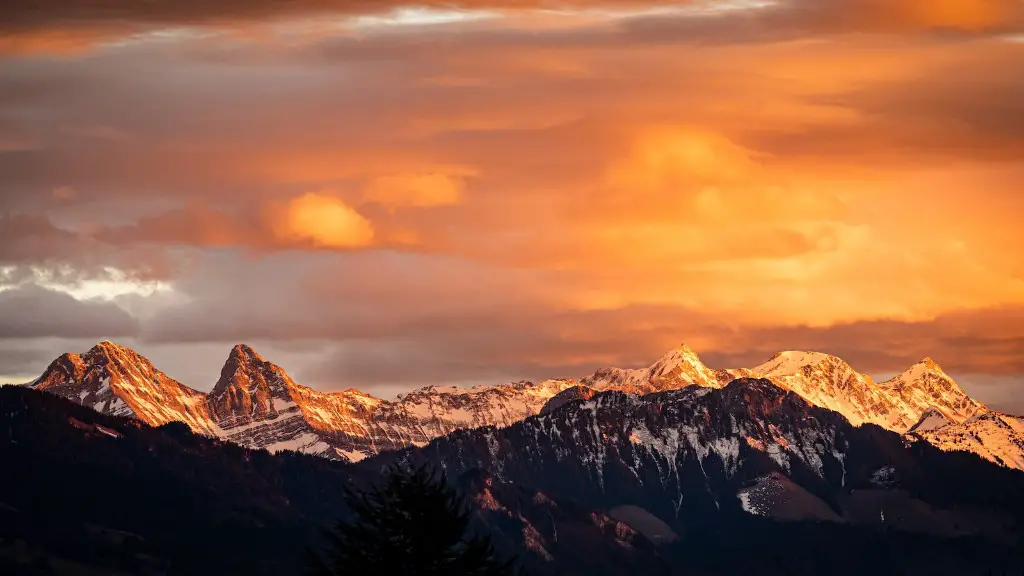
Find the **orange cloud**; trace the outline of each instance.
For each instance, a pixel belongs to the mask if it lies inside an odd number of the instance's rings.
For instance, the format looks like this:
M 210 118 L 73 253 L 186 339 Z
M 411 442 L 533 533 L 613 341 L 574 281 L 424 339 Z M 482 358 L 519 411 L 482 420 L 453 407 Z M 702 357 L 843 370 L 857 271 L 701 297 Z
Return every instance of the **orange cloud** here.
M 24 217 L 0 221 L 11 241 L 0 244 L 0 266 L 49 266 L 73 270 L 129 269 L 183 254 L 209 268 L 159 266 L 160 277 L 194 299 L 193 316 L 168 312 L 166 338 L 356 339 L 389 351 L 416 345 L 429 357 L 508 367 L 538 376 L 575 375 L 602 364 L 645 364 L 681 340 L 708 351 L 763 358 L 781 347 L 835 348 L 870 369 L 902 365 L 901 353 L 963 355 L 961 370 L 1019 370 L 1019 332 L 1006 327 L 1024 304 L 1024 266 L 1020 257 L 1024 142 L 1024 44 L 1001 38 L 1018 28 L 1017 3 L 964 1 L 784 0 L 755 8 L 622 16 L 532 13 L 463 24 L 349 32 L 334 18 L 318 18 L 314 26 L 260 0 L 250 3 L 132 3 L 121 15 L 154 28 L 183 24 L 183 29 L 110 45 L 82 59 L 31 56 L 0 60 L 0 112 L 0 138 L 13 153 L 0 155 L 0 212 L 27 215 L 51 211 L 61 229 Z M 78 192 L 74 202 L 57 202 L 51 193 L 63 185 Z M 267 301 L 287 303 L 287 314 L 260 315 Z M 441 362 L 432 378 L 470 373 Z M 246 36 L 247 18 L 260 20 L 260 38 Z M 363 11 L 387 8 L 371 2 L 346 5 Z M 963 342 L 963 334 L 996 334 L 994 338 Z
M 720 134 L 688 127 L 656 127 L 651 129 L 641 130 L 635 141 L 634 150 L 624 159 L 613 163 L 609 171 L 608 178 L 610 186 L 641 193 L 650 193 L 670 188 L 674 191 L 713 190 L 715 186 L 745 179 L 755 165 L 752 152 L 734 144 Z
M 911 23 L 931 28 L 944 28 L 972 30 L 982 30 L 996 27 L 1020 16 L 1022 10 L 1019 2 L 1012 0 L 912 0 L 900 2 L 885 2 L 886 10 L 890 10 L 895 23 Z
M 319 193 L 307 193 L 290 201 L 279 219 L 274 221 L 274 231 L 281 239 L 307 241 L 316 247 L 335 248 L 357 248 L 372 245 L 374 238 L 374 229 L 371 223 L 355 210 L 337 198 Z
M 363 200 L 382 205 L 391 209 L 402 207 L 424 207 L 454 205 L 462 202 L 464 183 L 460 177 L 439 173 L 410 173 L 376 177 L 366 183 L 363 192 Z
M 4 34 L 0 31 L 0 55 L 10 55 L 23 56 L 39 54 L 60 57 L 76 57 L 87 53 L 109 41 L 127 36 L 129 31 L 109 27 L 91 28 L 65 28 L 58 25 L 51 28 L 35 29 Z

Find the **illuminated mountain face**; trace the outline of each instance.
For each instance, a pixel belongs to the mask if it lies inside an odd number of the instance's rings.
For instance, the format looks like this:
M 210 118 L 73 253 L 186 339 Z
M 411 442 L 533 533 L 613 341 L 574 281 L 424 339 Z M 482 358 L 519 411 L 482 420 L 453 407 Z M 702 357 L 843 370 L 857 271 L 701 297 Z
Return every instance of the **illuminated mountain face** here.
M 738 378 L 758 377 L 795 394 L 812 405 L 838 412 L 854 425 L 870 423 L 904 434 L 929 413 L 952 424 L 975 422 L 990 411 L 970 397 L 933 361 L 926 359 L 886 382 L 877 383 L 836 356 L 813 352 L 786 351 L 751 369 L 715 370 L 707 367 L 693 350 L 683 344 L 646 369 L 603 369 L 578 380 L 549 380 L 538 383 L 522 382 L 470 388 L 429 386 L 388 401 L 351 389 L 335 393 L 323 393 L 295 383 L 283 369 L 265 360 L 249 346 L 234 346 L 211 393 L 205 394 L 172 380 L 135 352 L 105 341 L 83 355 L 67 354 L 58 358 L 32 386 L 57 394 L 109 414 L 132 415 L 154 426 L 174 420 L 188 424 L 195 432 L 224 438 L 242 445 L 277 451 L 292 450 L 355 462 L 382 451 L 422 445 L 457 430 L 490 426 L 504 427 L 567 402 L 610 390 L 638 395 L 695 387 L 717 389 Z M 1021 467 L 1024 460 L 1018 429 L 1000 425 L 988 433 L 953 440 L 953 427 L 943 433 L 931 432 L 913 435 L 949 449 L 966 449 L 1008 466 Z

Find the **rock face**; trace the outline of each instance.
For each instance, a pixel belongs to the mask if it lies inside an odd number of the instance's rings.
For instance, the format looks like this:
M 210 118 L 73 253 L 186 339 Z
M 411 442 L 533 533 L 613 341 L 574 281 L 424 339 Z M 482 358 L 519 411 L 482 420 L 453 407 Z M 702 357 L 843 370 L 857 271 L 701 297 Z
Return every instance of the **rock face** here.
M 272 452 L 288 449 L 325 456 L 336 456 L 331 443 L 323 438 L 307 418 L 299 403 L 303 392 L 281 368 L 265 360 L 250 347 L 240 344 L 233 348 L 222 370 L 220 378 L 206 399 L 219 436 L 244 446 L 265 448 Z
M 540 414 L 545 414 L 555 410 L 564 405 L 575 400 L 589 400 L 598 393 L 595 389 L 585 386 L 573 386 L 560 392 L 545 404 L 541 410 Z
M 216 430 L 208 410 L 205 394 L 183 385 L 156 369 L 150 361 L 132 350 L 104 341 L 83 354 L 64 354 L 51 363 L 42 376 L 30 385 L 36 389 L 57 394 L 107 414 L 133 416 L 151 425 L 158 426 L 171 421 L 183 421 L 198 433 L 215 434 Z
M 904 434 L 930 413 L 932 428 L 940 421 L 957 424 L 988 414 L 987 408 L 969 397 L 936 363 L 926 358 L 890 380 L 878 384 L 837 357 L 817 352 L 786 351 L 751 369 L 718 370 L 707 367 L 693 350 L 682 344 L 646 369 L 605 368 L 579 380 L 549 380 L 538 383 L 522 382 L 470 388 L 429 386 L 388 401 L 351 389 L 335 393 L 323 393 L 295 383 L 281 368 L 267 361 L 247 345 L 234 346 L 212 391 L 207 395 L 168 378 L 138 353 L 105 341 L 83 355 L 66 354 L 57 359 L 33 386 L 71 399 L 110 414 L 131 415 L 156 426 L 175 419 L 187 424 L 196 432 L 221 437 L 248 447 L 299 451 L 353 462 L 382 451 L 424 444 L 456 430 L 486 426 L 504 427 L 539 413 L 552 411 L 574 399 L 588 399 L 600 392 L 614 391 L 640 395 L 690 388 L 720 389 L 737 378 L 754 377 L 766 379 L 781 389 L 793 392 L 811 404 L 838 412 L 855 425 L 870 423 Z M 919 428 L 917 437 L 972 451 L 1008 466 L 1024 466 L 1024 451 L 1011 433 L 979 433 L 974 441 L 952 440 L 950 430 L 942 437 Z
M 50 392 L 110 414 L 132 416 L 155 427 L 170 421 L 182 421 L 197 433 L 223 438 L 247 447 L 264 448 L 272 452 L 291 450 L 354 462 L 381 451 L 425 444 L 434 438 L 458 429 L 492 425 L 506 426 L 538 412 L 549 399 L 572 385 L 569 381 L 553 380 L 536 384 L 525 382 L 472 388 L 428 387 L 400 396 L 396 401 L 385 401 L 352 389 L 336 393 L 323 393 L 295 383 L 282 368 L 265 360 L 249 346 L 239 345 L 232 348 L 217 383 L 208 395 L 175 381 L 154 368 L 150 361 L 133 351 L 105 341 L 83 355 L 66 354 L 57 359 L 31 387 Z

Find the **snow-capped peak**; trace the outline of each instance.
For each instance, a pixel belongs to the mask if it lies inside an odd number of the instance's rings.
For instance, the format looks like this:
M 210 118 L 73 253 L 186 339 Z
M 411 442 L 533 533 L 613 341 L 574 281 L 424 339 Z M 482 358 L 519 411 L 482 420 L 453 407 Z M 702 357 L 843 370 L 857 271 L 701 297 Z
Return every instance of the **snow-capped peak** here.
M 824 353 L 818 352 L 790 350 L 777 352 L 766 362 L 753 368 L 752 371 L 759 376 L 763 377 L 792 375 L 797 373 L 807 366 L 813 366 L 830 359 L 838 360 L 838 358 Z
M 95 360 L 95 359 L 104 358 L 108 361 L 123 365 L 139 365 L 151 370 L 153 369 L 152 363 L 145 357 L 139 354 L 133 349 L 119 345 L 111 341 L 105 340 L 92 347 L 89 351 L 82 355 L 83 358 Z
M 685 344 L 681 344 L 646 369 L 631 369 L 625 370 L 617 368 L 600 369 L 590 376 L 581 379 L 580 383 L 596 390 L 617 390 L 637 394 L 643 394 L 692 386 L 719 388 L 735 378 L 750 375 L 745 372 L 729 372 L 722 370 L 714 370 L 706 366 L 695 351 Z
M 651 385 L 660 390 L 680 388 L 690 385 L 716 388 L 725 384 L 716 372 L 709 368 L 702 362 L 697 353 L 685 344 L 681 345 L 667 354 L 649 368 L 648 379 Z
M 881 387 L 896 400 L 902 411 L 908 414 L 921 416 L 930 409 L 938 411 L 943 417 L 952 422 L 960 422 L 988 410 L 985 406 L 972 398 L 930 358 L 924 358 L 900 374 L 887 381 L 881 383 Z
M 939 364 L 930 357 L 924 357 L 919 361 L 912 365 L 905 373 L 929 371 L 935 372 L 945 377 L 948 377 Z
M 961 423 L 988 410 L 970 397 L 931 359 L 925 358 L 889 381 L 879 384 L 837 357 L 825 353 L 793 350 L 780 352 L 754 369 L 715 370 L 705 365 L 694 350 L 682 343 L 647 368 L 626 369 L 606 368 L 579 380 L 547 380 L 539 383 L 521 382 L 466 388 L 451 386 L 428 386 L 386 401 L 354 389 L 333 393 L 320 392 L 295 383 L 286 372 L 243 343 L 232 347 L 213 391 L 206 395 L 170 379 L 135 351 L 105 340 L 83 355 L 66 354 L 56 359 L 32 387 L 57 394 L 109 414 L 132 416 L 154 426 L 173 420 L 185 422 L 195 431 L 215 435 L 243 445 L 278 450 L 288 449 L 355 460 L 385 450 L 419 445 L 458 429 L 493 425 L 506 426 L 540 412 L 549 401 L 560 399 L 551 406 L 589 396 L 587 392 L 611 390 L 640 395 L 691 387 L 720 388 L 737 378 L 763 378 L 772 385 L 795 393 L 809 403 L 838 412 L 855 425 L 871 423 L 902 433 L 912 428 L 930 440 L 943 422 Z
M 777 353 L 771 359 L 751 370 L 756 376 L 769 379 L 777 385 L 794 392 L 813 404 L 841 413 L 855 425 L 871 422 L 888 428 L 900 428 L 904 430 L 917 420 L 917 414 L 908 417 L 894 410 L 893 402 L 871 377 L 858 372 L 840 358 L 826 353 L 790 350 Z
M 658 372 L 663 373 L 681 364 L 703 365 L 697 353 L 684 343 L 668 352 L 661 358 L 651 366 L 650 370 L 654 373 Z

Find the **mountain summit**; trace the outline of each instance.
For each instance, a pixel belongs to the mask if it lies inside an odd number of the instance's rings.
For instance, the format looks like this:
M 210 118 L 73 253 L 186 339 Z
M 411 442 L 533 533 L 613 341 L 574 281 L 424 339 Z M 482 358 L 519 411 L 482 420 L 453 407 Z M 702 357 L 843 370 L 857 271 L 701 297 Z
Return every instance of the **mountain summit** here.
M 216 434 L 216 428 L 211 421 L 205 400 L 205 395 L 174 380 L 155 368 L 149 360 L 132 350 L 104 340 L 84 354 L 65 354 L 56 359 L 38 379 L 29 385 L 35 389 L 60 395 L 105 413 L 123 416 L 134 416 L 151 425 L 157 426 L 172 421 L 182 421 L 196 431 L 205 434 Z
M 1024 429 L 1009 425 L 1018 419 L 979 420 L 989 409 L 968 396 L 934 361 L 926 358 L 890 380 L 878 383 L 834 355 L 805 351 L 782 351 L 756 367 L 725 370 L 708 368 L 691 348 L 682 344 L 645 369 L 604 368 L 578 381 L 570 379 L 524 382 L 466 388 L 450 386 L 428 386 L 386 401 L 353 389 L 335 393 L 323 393 L 295 383 L 286 372 L 243 343 L 233 347 L 210 394 L 203 394 L 164 375 L 145 357 L 111 342 L 102 342 L 83 355 L 63 354 L 30 386 L 66 397 L 105 413 L 133 417 L 155 426 L 174 420 L 184 422 L 196 432 L 271 451 L 292 450 L 355 462 L 378 452 L 419 445 L 461 429 L 508 425 L 607 390 L 642 395 L 692 387 L 718 389 L 739 378 L 760 378 L 819 407 L 835 411 L 855 425 L 869 423 L 950 449 L 966 449 L 1007 465 L 1024 467 Z M 934 428 L 939 419 L 953 427 L 973 422 L 971 429 L 945 428 L 941 435 Z M 915 426 L 929 414 L 934 416 L 927 427 Z M 985 434 L 976 439 L 970 432 L 984 427 Z
M 634 369 L 606 368 L 598 370 L 592 375 L 581 379 L 580 383 L 597 391 L 614 390 L 637 394 L 644 394 L 680 388 L 693 385 L 712 388 L 720 388 L 735 378 L 751 375 L 749 370 L 713 370 L 706 366 L 695 351 L 684 343 L 670 351 L 648 368 L 644 369 Z
M 266 419 L 276 419 L 283 411 L 296 407 L 288 390 L 290 379 L 282 369 L 266 361 L 249 346 L 240 343 L 232 349 L 222 369 L 220 377 L 207 399 L 212 413 L 221 429 L 228 429 Z

